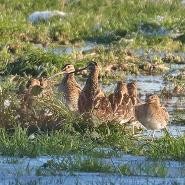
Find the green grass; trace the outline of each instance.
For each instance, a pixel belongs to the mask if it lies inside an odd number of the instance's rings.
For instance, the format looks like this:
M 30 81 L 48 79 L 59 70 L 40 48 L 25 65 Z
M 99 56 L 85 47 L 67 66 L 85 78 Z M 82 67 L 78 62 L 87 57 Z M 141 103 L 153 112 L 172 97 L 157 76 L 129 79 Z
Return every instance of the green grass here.
M 4 73 L 6 75 L 10 74 L 15 75 L 20 75 L 22 76 L 26 74 L 26 75 L 39 76 L 47 76 L 52 74 L 58 71 L 64 64 L 69 62 L 70 58 L 69 56 L 59 56 L 52 54 L 54 53 L 46 52 L 42 51 L 44 50 L 38 49 L 32 49 L 32 51 L 29 47 L 28 49 L 20 54 L 19 55 L 12 63 L 8 63 L 5 68 Z
M 141 24 L 148 26 L 149 25 L 156 25 L 166 27 L 167 30 L 179 30 L 180 32 L 184 32 L 184 8 L 181 4 L 180 0 L 174 0 L 170 2 L 164 1 L 138 1 L 135 0 L 131 1 L 114 1 L 101 1 L 96 0 L 92 2 L 86 0 L 76 1 L 70 1 L 64 4 L 62 0 L 55 0 L 51 2 L 49 0 L 45 1 L 37 1 L 31 0 L 28 2 L 24 0 L 7 1 L 1 0 L 0 4 L 1 14 L 0 22 L 1 26 L 0 32 L 2 36 L 0 40 L 3 46 L 6 43 L 20 43 L 24 42 L 45 43 L 57 42 L 62 43 L 66 43 L 66 41 L 73 42 L 80 40 L 92 40 L 100 42 L 107 42 L 107 38 L 105 35 L 111 32 L 110 37 L 108 37 L 109 42 L 118 40 L 126 35 L 131 38 L 134 32 L 135 34 L 133 46 L 137 43 L 141 44 L 145 46 L 146 42 L 148 46 L 163 45 L 163 47 L 168 47 L 168 42 L 178 43 L 178 48 L 182 47 L 180 41 L 166 40 L 162 37 L 156 38 L 149 38 L 142 34 L 138 33 L 138 29 Z M 41 22 L 35 25 L 30 24 L 27 20 L 28 16 L 33 12 L 40 10 L 60 10 L 72 14 L 61 20 L 57 18 L 53 18 L 47 22 Z M 145 43 L 140 41 L 144 39 Z M 162 19 L 158 18 L 161 15 Z M 171 44 L 172 47 L 175 44 Z
M 115 134 L 115 132 L 112 128 L 110 131 L 111 136 L 105 138 L 104 135 L 99 132 L 100 136 L 104 139 L 98 140 L 93 138 L 88 134 L 81 134 L 77 132 L 66 130 L 55 131 L 47 133 L 39 134 L 35 134 L 33 140 L 28 136 L 26 129 L 22 129 L 18 126 L 13 133 L 8 133 L 3 129 L 0 130 L 0 151 L 1 155 L 16 156 L 22 157 L 25 156 L 33 157 L 41 155 L 56 155 L 60 156 L 62 155 L 77 154 L 80 156 L 86 155 L 90 157 L 103 159 L 113 157 L 120 157 L 122 152 L 135 155 L 142 155 L 147 156 L 153 159 L 159 159 L 184 160 L 185 149 L 184 145 L 185 141 L 185 137 L 183 136 L 177 138 L 171 137 L 167 135 L 159 139 L 155 139 L 154 141 L 149 141 L 143 138 L 135 138 L 127 134 L 121 136 L 121 132 Z M 110 148 L 106 151 L 102 151 L 101 148 Z M 112 153 L 109 149 L 113 148 Z M 99 152 L 96 148 L 100 148 Z
M 134 74 L 138 74 L 141 72 L 147 72 L 146 62 L 139 58 L 132 62 L 125 60 L 126 56 L 124 53 L 125 49 L 131 49 L 140 48 L 160 50 L 168 50 L 175 51 L 184 49 L 184 44 L 183 39 L 174 39 L 168 35 L 164 36 L 156 35 L 150 36 L 142 33 L 139 29 L 148 30 L 158 30 L 162 27 L 169 31 L 176 32 L 185 33 L 184 20 L 185 18 L 184 13 L 185 7 L 181 5 L 180 0 L 174 0 L 170 2 L 164 1 L 139 1 L 134 0 L 116 1 L 106 0 L 101 1 L 96 0 L 92 2 L 85 0 L 64 3 L 62 0 L 46 1 L 41 0 L 36 2 L 33 0 L 28 1 L 24 0 L 7 1 L 1 0 L 0 3 L 1 16 L 0 21 L 0 69 L 1 73 L 8 74 L 31 75 L 36 76 L 41 75 L 46 76 L 55 73 L 64 63 L 74 63 L 80 66 L 85 62 L 93 58 L 100 63 L 125 63 L 129 64 L 124 71 Z M 74 44 L 84 43 L 84 41 L 89 41 L 106 44 L 113 44 L 114 48 L 111 47 L 109 51 L 100 48 L 94 57 L 83 55 L 83 60 L 75 54 L 68 56 L 63 55 L 58 56 L 48 51 L 44 52 L 45 48 L 60 46 L 64 44 L 70 44 L 69 47 Z M 45 22 L 41 21 L 36 24 L 32 24 L 28 22 L 28 16 L 33 12 L 40 10 L 60 10 L 71 13 L 65 19 L 53 18 Z M 44 48 L 38 49 L 34 44 L 41 44 Z M 157 67 L 153 73 L 158 73 L 163 72 Z M 107 83 L 107 78 L 103 80 Z M 137 63 L 138 59 L 141 63 Z
M 103 139 L 99 140 L 95 139 L 89 134 L 81 134 L 78 132 L 67 129 L 63 130 L 46 133 L 38 134 L 34 134 L 34 139 L 31 139 L 28 135 L 26 130 L 16 126 L 14 133 L 9 133 L 3 129 L 0 130 L 1 134 L 0 139 L 0 151 L 1 155 L 16 156 L 21 156 L 19 157 L 28 156 L 33 157 L 41 155 L 60 155 L 78 153 L 81 155 L 87 154 L 90 156 L 103 158 L 107 158 L 111 156 L 119 156 L 119 149 L 125 149 L 125 152 L 128 152 L 128 147 L 132 148 L 131 146 L 132 144 L 134 149 L 134 146 L 132 142 L 128 144 L 124 142 L 121 147 L 116 151 L 96 151 L 96 148 L 107 147 L 115 147 L 113 148 L 119 147 L 114 143 L 110 143 Z M 112 138 L 116 136 L 113 131 L 112 133 Z M 100 134 L 100 137 L 103 138 L 104 136 Z M 119 139 L 118 137 L 114 139 Z
M 63 173 L 64 171 L 69 173 L 72 174 L 76 172 L 98 173 L 108 173 L 120 175 L 131 176 L 141 176 L 162 177 L 167 177 L 167 170 L 168 170 L 166 166 L 159 163 L 155 163 L 147 164 L 149 163 L 137 164 L 114 164 L 113 160 L 109 159 L 109 163 L 108 160 L 106 163 L 103 159 L 88 157 L 90 156 L 84 155 L 86 156 L 67 156 L 62 159 L 55 159 L 49 160 L 44 164 L 36 170 L 36 175 L 41 176 L 55 175 L 59 175 Z
M 49 161 L 40 168 L 37 170 L 36 174 L 40 176 L 41 175 L 56 175 L 57 173 L 61 173 L 62 171 L 73 172 L 94 172 L 109 173 L 113 173 L 114 171 L 114 170 L 111 165 L 103 163 L 103 161 L 91 158 L 84 159 L 80 158 L 79 159 L 73 158 L 70 159 L 69 157 L 65 159 L 60 161 L 61 160 L 57 161 L 51 160 Z
M 85 156 L 77 157 L 70 156 L 72 157 L 67 157 L 61 160 L 50 160 L 42 166 L 41 167 L 37 169 L 36 173 L 38 176 L 49 175 L 56 175 L 61 173 L 64 171 L 70 172 L 71 173 L 78 172 L 82 172 L 101 173 L 110 173 L 114 174 L 116 173 L 120 175 L 132 175 L 132 173 L 129 166 L 125 165 L 115 166 L 113 164 L 105 163 L 104 161 L 97 158 L 93 158 Z
M 94 1 L 83 0 L 79 1 L 68 1 L 65 3 L 61 0 L 42 0 L 38 1 L 30 0 L 0 0 L 0 35 L 0 71 L 3 76 L 1 84 L 2 90 L 0 98 L 0 125 L 1 129 L 0 142 L 0 151 L 2 155 L 17 156 L 60 155 L 67 153 L 79 153 L 83 154 L 86 152 L 93 156 L 105 157 L 109 157 L 117 154 L 113 152 L 109 153 L 93 151 L 95 147 L 108 147 L 136 155 L 146 155 L 154 158 L 175 159 L 184 160 L 183 156 L 185 152 L 183 147 L 177 143 L 184 143 L 184 137 L 175 138 L 167 136 L 157 140 L 149 142 L 143 138 L 133 137 L 130 131 L 126 130 L 119 126 L 107 123 L 101 124 L 95 121 L 88 123 L 79 115 L 74 115 L 66 109 L 56 95 L 49 99 L 41 98 L 35 98 L 32 106 L 27 115 L 21 114 L 21 103 L 20 92 L 23 87 L 31 76 L 42 76 L 47 77 L 58 72 L 63 65 L 67 63 L 71 63 L 78 67 L 85 66 L 88 61 L 92 59 L 96 60 L 102 67 L 101 78 L 101 82 L 106 84 L 119 79 L 128 74 L 148 74 L 150 69 L 149 61 L 157 66 L 152 73 L 156 74 L 160 74 L 165 71 L 156 65 L 167 63 L 181 63 L 182 59 L 174 58 L 169 56 L 166 60 L 156 56 L 152 61 L 137 57 L 133 54 L 129 55 L 130 49 L 142 48 L 147 49 L 177 51 L 184 50 L 185 18 L 185 7 L 181 5 L 181 0 L 163 1 L 112 0 Z M 77 52 L 69 55 L 57 55 L 51 52 L 48 48 L 52 48 L 63 45 L 82 45 L 87 41 L 95 42 L 103 44 L 110 44 L 107 50 L 106 45 L 96 48 L 94 56 Z M 41 21 L 35 24 L 29 23 L 27 19 L 31 13 L 40 10 L 60 10 L 71 14 L 61 20 L 58 16 L 47 21 Z M 158 32 L 163 28 L 168 32 L 179 32 L 184 34 L 174 39 L 170 35 L 151 35 L 147 32 Z M 119 72 L 115 75 L 111 72 L 107 74 L 105 68 L 112 64 L 116 65 Z M 15 75 L 19 75 L 17 82 L 12 82 L 10 75 Z M 46 117 L 43 110 L 49 110 L 52 115 L 51 117 Z M 35 139 L 30 140 L 28 136 L 35 132 Z M 183 83 L 183 76 L 178 76 L 177 81 Z M 41 44 L 43 48 L 39 48 L 34 44 Z M 4 106 L 8 100 L 9 103 L 8 107 Z M 173 149 L 176 145 L 177 149 Z
M 173 119 L 172 123 L 176 125 L 185 125 L 185 119 L 184 114 L 185 116 L 184 111 L 185 110 L 175 110 L 173 113 Z
M 181 0 L 163 1 L 139 1 L 135 0 L 131 1 L 127 0 L 123 1 L 120 0 L 116 1 L 106 0 L 89 2 L 88 0 L 74 1 L 69 1 L 66 3 L 62 0 L 45 1 L 41 0 L 36 2 L 33 0 L 28 1 L 24 0 L 7 1 L 1 0 L 0 3 L 1 16 L 0 21 L 0 71 L 4 71 L 7 74 L 17 74 L 24 75 L 24 73 L 35 76 L 40 75 L 46 76 L 56 72 L 65 63 L 74 63 L 79 66 L 88 60 L 93 58 L 83 55 L 84 58 L 79 60 L 75 53 L 68 56 L 59 56 L 55 55 L 50 52 L 44 52 L 45 47 L 50 48 L 67 44 L 69 46 L 89 41 L 106 44 L 111 44 L 115 46 L 116 50 L 112 48 L 108 52 L 100 49 L 96 52 L 95 59 L 100 63 L 104 63 L 113 64 L 117 62 L 129 64 L 124 71 L 134 74 L 148 71 L 142 69 L 145 62 L 140 59 L 130 63 L 123 59 L 127 56 L 122 52 L 126 49 L 144 48 L 147 49 L 179 51 L 184 49 L 184 43 L 183 36 L 174 39 L 169 35 L 162 36 L 160 35 L 151 35 L 144 34 L 139 30 L 160 30 L 163 26 L 167 31 L 185 33 L 184 21 L 185 19 L 184 13 L 185 7 L 181 5 Z M 28 16 L 33 12 L 40 10 L 62 10 L 71 14 L 62 20 L 56 17 L 45 22 L 41 21 L 36 24 L 32 24 L 28 22 Z M 34 44 L 41 44 L 44 48 L 40 49 L 36 48 Z M 161 73 L 161 70 L 156 68 L 154 73 Z M 136 61 L 140 60 L 142 64 L 137 65 Z M 105 81 L 108 83 L 106 77 Z
M 17 128 L 13 135 L 8 135 L 5 131 L 1 130 L 1 136 L 0 140 L 1 146 L 1 150 L 0 148 L 1 155 L 16 156 L 22 156 L 20 157 L 27 156 L 34 157 L 40 155 L 40 154 L 45 155 L 58 155 L 72 150 L 76 151 L 79 146 L 79 141 L 78 136 L 72 136 L 74 137 L 65 134 L 61 132 L 56 132 L 53 134 L 51 133 L 50 135 L 44 134 L 45 135 L 36 136 L 36 139 L 32 140 L 27 136 L 27 134 L 26 130 L 23 130 L 19 128 L 18 130 Z
M 156 177 L 166 177 L 168 173 L 168 167 L 165 166 L 163 162 L 162 164 L 163 161 L 160 160 L 158 161 L 153 162 L 155 163 L 151 162 L 153 163 L 148 162 L 141 164 L 136 167 L 137 171 L 141 174 L 139 175 L 146 175 Z
M 167 134 L 165 137 L 158 139 L 153 142 L 149 143 L 145 152 L 152 158 L 157 159 L 163 159 L 180 160 L 185 160 L 184 154 L 185 152 L 185 136 L 181 136 L 176 138 L 172 137 Z
M 6 50 L 2 50 L 0 57 L 1 70 L 0 71 L 3 76 L 11 75 L 30 76 L 36 77 L 39 76 L 49 77 L 59 71 L 64 64 L 69 63 L 74 64 L 76 68 L 84 67 L 90 60 L 94 60 L 100 64 L 101 68 L 101 81 L 106 84 L 114 81 L 118 80 L 123 77 L 123 71 L 124 75 L 131 74 L 149 74 L 150 70 L 151 63 L 155 65 L 155 67 L 152 72 L 152 74 L 161 74 L 161 72 L 165 72 L 165 68 L 161 67 L 160 68 L 160 64 L 166 64 L 162 60 L 162 58 L 158 56 L 154 56 L 154 59 L 151 61 L 146 60 L 141 55 L 140 57 L 135 55 L 134 52 L 131 52 L 131 57 L 127 52 L 130 50 L 125 49 L 120 45 L 114 45 L 108 49 L 104 47 L 100 47 L 96 49 L 96 52 L 94 56 L 84 54 L 82 58 L 76 56 L 81 53 L 77 52 L 69 55 L 65 54 L 61 55 L 56 54 L 51 51 L 44 51 L 43 49 L 33 48 L 27 45 L 24 49 L 17 53 L 15 58 Z M 106 69 L 111 65 L 114 65 L 115 71 L 113 70 L 111 71 Z M 169 63 L 175 63 L 174 60 Z

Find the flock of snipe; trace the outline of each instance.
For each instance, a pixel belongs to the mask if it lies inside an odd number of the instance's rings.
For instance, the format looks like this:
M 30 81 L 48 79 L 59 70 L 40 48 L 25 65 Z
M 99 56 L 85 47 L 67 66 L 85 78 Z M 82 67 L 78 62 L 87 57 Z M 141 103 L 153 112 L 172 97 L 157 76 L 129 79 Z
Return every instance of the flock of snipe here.
M 141 102 L 137 95 L 137 86 L 135 82 L 132 82 L 127 84 L 122 81 L 118 81 L 114 92 L 107 96 L 103 91 L 100 86 L 99 82 L 99 78 L 100 68 L 96 62 L 91 62 L 84 68 L 79 70 L 77 71 L 87 70 L 88 72 L 88 77 L 84 86 L 82 89 L 75 79 L 75 74 L 77 70 L 75 70 L 74 66 L 70 64 L 65 65 L 62 70 L 59 74 L 65 74 L 59 86 L 59 92 L 63 92 L 63 99 L 66 106 L 72 111 L 78 112 L 83 115 L 94 116 L 102 120 L 119 122 L 120 124 L 131 123 L 138 121 L 147 129 L 156 130 L 165 128 L 169 120 L 169 115 L 165 108 L 161 106 L 159 97 L 156 95 L 150 95 L 146 97 L 146 102 Z
M 95 117 L 103 121 L 113 121 L 125 125 L 132 125 L 134 130 L 134 126 L 139 124 L 143 126 L 147 129 L 154 130 L 159 130 L 165 128 L 168 123 L 169 119 L 169 115 L 166 109 L 160 103 L 160 98 L 156 95 L 148 95 L 145 102 L 141 102 L 141 101 L 138 97 L 137 86 L 136 82 L 125 83 L 122 81 L 118 81 L 116 86 L 114 92 L 107 96 L 103 91 L 99 83 L 99 78 L 100 68 L 96 62 L 89 62 L 87 66 L 81 69 L 75 70 L 74 66 L 70 64 L 65 65 L 62 70 L 62 71 L 54 75 L 53 77 L 62 74 L 64 76 L 58 88 L 59 92 L 63 94 L 62 99 L 64 104 L 72 111 L 77 112 L 87 118 L 91 118 Z M 40 93 L 44 89 L 48 89 L 47 85 L 47 81 L 43 79 L 38 80 L 33 78 L 30 83 L 26 93 L 24 94 L 23 99 L 22 109 L 26 111 L 32 104 L 32 98 Z M 75 78 L 75 74 L 86 69 L 88 72 L 88 77 L 82 90 L 81 86 L 77 82 Z

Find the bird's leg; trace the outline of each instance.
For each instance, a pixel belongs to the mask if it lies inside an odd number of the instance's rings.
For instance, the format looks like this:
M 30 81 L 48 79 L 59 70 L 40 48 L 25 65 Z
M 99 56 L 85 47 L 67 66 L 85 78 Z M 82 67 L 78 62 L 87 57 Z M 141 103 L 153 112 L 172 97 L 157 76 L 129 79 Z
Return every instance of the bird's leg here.
M 135 127 L 133 123 L 132 126 L 132 135 L 135 135 L 135 132 L 134 127 Z
M 164 127 L 165 131 L 169 132 L 169 128 L 168 130 L 167 126 Z
M 150 130 L 147 130 L 148 133 L 147 134 L 148 139 L 151 137 L 152 133 Z
M 168 134 L 166 135 L 170 136 L 170 133 L 168 128 L 167 127 L 167 126 L 164 127 L 165 135 Z
M 155 129 L 152 133 L 152 142 L 154 139 L 155 133 Z

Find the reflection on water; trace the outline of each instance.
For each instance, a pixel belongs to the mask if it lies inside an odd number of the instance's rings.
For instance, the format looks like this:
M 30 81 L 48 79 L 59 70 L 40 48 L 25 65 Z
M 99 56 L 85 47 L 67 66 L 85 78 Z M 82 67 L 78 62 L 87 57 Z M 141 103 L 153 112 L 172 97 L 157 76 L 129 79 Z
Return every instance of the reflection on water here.
M 54 53 L 59 55 L 64 54 L 71 54 L 74 52 L 93 52 L 94 49 L 101 47 L 107 48 L 111 48 L 111 46 L 109 45 L 102 44 L 98 44 L 95 42 L 90 42 L 86 41 L 83 43 L 78 44 L 80 45 L 60 45 L 62 46 L 51 48 L 53 47 L 44 47 L 40 44 L 35 44 L 35 47 L 44 49 L 46 51 L 50 51 Z M 169 55 L 169 53 L 169 52 L 165 51 L 148 50 L 146 52 L 146 50 L 142 48 L 140 49 L 135 49 L 130 51 L 137 57 L 141 57 L 144 58 L 149 61 L 150 61 L 157 57 L 158 58 L 164 58 L 164 57 Z M 182 60 L 182 62 L 185 62 L 185 52 L 178 51 L 180 52 L 174 52 L 170 53 L 171 54 L 175 57 L 180 57 Z M 174 64 L 170 64 L 174 69 L 176 65 L 177 69 L 178 68 L 182 66 L 185 67 L 182 65 Z
M 185 97 L 171 97 L 173 98 L 166 99 L 162 99 L 161 103 L 162 101 L 162 103 L 167 109 L 170 113 L 173 113 L 173 111 L 179 109 L 177 110 L 181 109 L 185 109 Z
M 127 81 L 136 81 L 138 85 L 139 93 L 143 95 L 144 94 L 149 94 L 158 92 L 164 88 L 165 84 L 163 80 L 162 76 L 151 76 L 153 75 L 147 76 L 143 75 L 140 75 L 136 76 L 127 76 Z

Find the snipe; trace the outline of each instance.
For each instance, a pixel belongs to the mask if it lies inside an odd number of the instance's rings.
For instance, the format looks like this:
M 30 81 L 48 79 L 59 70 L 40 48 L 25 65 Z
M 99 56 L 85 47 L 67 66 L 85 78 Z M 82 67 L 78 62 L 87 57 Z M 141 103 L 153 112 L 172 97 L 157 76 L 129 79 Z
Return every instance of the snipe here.
M 99 82 L 99 78 L 98 80 L 100 69 L 97 63 L 95 62 L 91 62 L 87 65 L 86 69 L 88 70 L 89 74 L 84 87 L 81 93 L 80 94 L 78 106 L 79 108 L 79 112 L 82 113 L 89 113 L 94 115 L 101 119 L 107 119 L 108 116 L 109 118 L 111 111 L 111 105 L 108 99 L 105 95 L 100 87 Z
M 27 88 L 23 90 L 20 95 L 21 99 L 21 111 L 25 113 L 28 112 L 29 109 L 31 109 L 34 98 L 40 96 L 42 94 L 43 90 L 46 87 L 41 83 L 42 79 L 31 79 L 27 82 L 26 87 Z
M 121 81 L 118 81 L 117 84 L 116 89 L 115 87 L 114 93 L 110 94 L 109 97 L 109 98 L 113 112 L 115 113 L 120 105 L 122 104 L 123 100 L 129 99 L 128 95 L 127 86 L 126 84 Z
M 154 130 L 153 135 L 154 138 L 154 134 L 155 130 L 159 130 L 165 128 L 166 128 L 167 125 L 169 120 L 169 115 L 166 109 L 164 109 L 166 108 L 161 106 L 159 97 L 156 95 L 149 95 L 146 100 L 146 103 L 138 105 L 135 106 L 135 113 L 136 117 L 141 124 L 146 128 L 150 130 Z
M 62 71 L 54 76 L 61 74 L 64 74 L 64 76 L 62 80 L 59 85 L 58 90 L 59 92 L 63 94 L 63 101 L 68 108 L 72 111 L 78 111 L 78 101 L 81 90 L 81 88 L 79 84 L 77 82 L 74 75 L 75 71 L 75 70 L 74 66 L 70 64 L 66 64 L 62 69 Z
M 134 127 L 136 124 L 134 112 L 134 106 L 132 102 L 132 99 L 129 97 L 127 89 L 127 84 L 122 82 L 123 81 L 118 81 L 117 85 L 113 93 L 109 95 L 109 100 L 110 100 L 113 112 L 113 120 L 120 123 L 120 124 L 132 126 L 132 131 L 134 135 Z
M 136 104 L 140 102 L 140 101 L 137 95 L 138 94 L 137 91 L 137 86 L 136 82 L 131 82 L 127 84 L 127 88 L 128 94 L 132 101 L 133 105 L 138 105 Z

